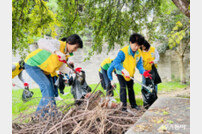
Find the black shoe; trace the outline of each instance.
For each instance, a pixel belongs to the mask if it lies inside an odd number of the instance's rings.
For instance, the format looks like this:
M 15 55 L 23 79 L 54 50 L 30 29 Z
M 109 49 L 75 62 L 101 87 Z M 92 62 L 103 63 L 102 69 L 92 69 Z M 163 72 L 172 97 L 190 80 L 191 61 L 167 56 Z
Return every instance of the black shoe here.
M 140 110 L 140 109 L 136 104 L 135 106 L 131 106 L 131 108 L 138 110 Z
M 120 110 L 127 112 L 127 107 L 122 107 L 122 109 Z

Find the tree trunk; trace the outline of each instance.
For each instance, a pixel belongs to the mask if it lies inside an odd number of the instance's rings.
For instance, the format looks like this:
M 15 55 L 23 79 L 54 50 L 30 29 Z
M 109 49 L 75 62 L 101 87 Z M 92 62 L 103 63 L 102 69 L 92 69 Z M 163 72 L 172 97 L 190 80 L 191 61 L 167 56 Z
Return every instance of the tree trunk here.
M 175 5 L 179 8 L 182 13 L 183 11 L 183 15 L 184 14 L 188 17 L 190 18 L 190 12 L 189 8 L 190 2 L 187 0 L 172 0 Z
M 184 58 L 184 55 L 179 55 L 179 60 L 180 64 L 179 68 L 180 74 L 180 80 L 182 84 L 185 84 L 186 83 L 185 74 L 184 61 L 183 62 Z

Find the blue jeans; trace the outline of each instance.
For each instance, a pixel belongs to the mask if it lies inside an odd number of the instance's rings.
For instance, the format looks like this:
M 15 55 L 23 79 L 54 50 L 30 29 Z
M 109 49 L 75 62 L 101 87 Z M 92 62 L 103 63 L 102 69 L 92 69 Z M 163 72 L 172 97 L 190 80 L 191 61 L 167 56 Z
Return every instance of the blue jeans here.
M 39 114 L 43 117 L 46 113 L 48 113 L 49 108 L 54 109 L 55 109 L 56 105 L 56 103 L 54 97 L 54 89 L 53 80 L 51 76 L 46 76 L 43 71 L 39 67 L 35 66 L 31 66 L 25 63 L 25 69 L 29 76 L 37 83 L 40 88 L 42 95 L 42 97 L 37 108 L 37 114 Z M 54 114 L 52 112 L 48 114 Z M 48 106 L 46 105 L 51 104 Z
M 146 79 L 142 74 L 142 84 L 146 85 Z M 156 94 L 158 90 L 157 85 L 153 85 L 155 86 Z M 143 87 L 142 86 L 142 88 L 143 88 Z

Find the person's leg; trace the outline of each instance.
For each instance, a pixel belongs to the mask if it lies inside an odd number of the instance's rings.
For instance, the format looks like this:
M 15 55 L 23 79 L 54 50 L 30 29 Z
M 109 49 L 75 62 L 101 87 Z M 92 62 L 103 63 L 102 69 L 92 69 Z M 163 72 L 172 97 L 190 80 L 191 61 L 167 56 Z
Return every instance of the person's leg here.
M 55 84 L 55 83 L 57 79 L 57 77 L 55 75 L 53 78 L 52 76 L 54 88 L 54 96 L 57 97 L 58 97 L 58 90 L 56 85 Z M 50 78 L 49 77 L 49 79 L 50 79 Z
M 124 106 L 126 109 L 127 105 L 127 101 L 126 90 L 126 82 L 123 76 L 118 74 L 117 73 L 117 77 L 120 85 L 120 99 L 123 104 L 123 108 Z
M 133 88 L 133 84 L 134 84 L 133 80 L 129 80 L 131 81 L 127 81 L 126 83 L 128 90 L 129 101 L 132 108 L 135 108 L 133 107 L 137 106 L 135 98 L 135 93 Z
M 155 85 L 155 86 L 156 93 L 157 95 L 158 89 L 157 85 Z
M 103 76 L 103 74 L 99 72 L 99 76 L 101 81 L 101 85 L 104 90 L 106 90 L 105 84 Z
M 47 110 L 44 109 L 48 109 L 46 107 L 50 102 L 51 106 L 51 107 L 55 107 L 56 105 L 54 98 L 53 85 L 53 84 L 44 73 L 39 67 L 35 66 L 30 66 L 26 64 L 25 65 L 25 69 L 29 76 L 39 85 L 42 95 L 42 97 L 40 101 L 36 111 L 38 111 L 42 110 L 41 113 L 42 111 L 42 116 L 45 116 L 43 115 L 49 111 Z
M 107 91 L 106 95 L 109 96 L 113 96 L 113 93 L 111 83 L 108 77 L 107 72 L 107 71 L 102 68 L 101 68 L 104 79 L 105 83 L 106 91 Z
M 146 79 L 142 74 L 142 84 L 146 85 Z M 143 85 L 142 88 L 143 90 Z

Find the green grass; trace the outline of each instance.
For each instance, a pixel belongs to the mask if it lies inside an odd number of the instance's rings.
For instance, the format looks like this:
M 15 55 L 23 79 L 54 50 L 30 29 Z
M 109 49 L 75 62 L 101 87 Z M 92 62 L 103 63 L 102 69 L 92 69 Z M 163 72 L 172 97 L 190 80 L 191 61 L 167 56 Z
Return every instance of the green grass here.
M 23 102 L 21 98 L 22 96 L 23 89 L 16 90 L 12 90 L 12 111 L 13 119 L 17 117 L 20 113 L 27 114 L 31 113 L 35 111 L 37 107 L 41 97 L 41 93 L 40 89 L 36 88 L 37 89 L 29 89 L 34 92 L 32 99 L 27 102 Z M 180 84 L 179 82 L 165 82 L 158 85 L 158 93 L 163 92 L 171 92 L 174 90 L 181 89 L 187 87 L 187 85 Z M 61 94 L 60 93 L 60 97 L 64 99 L 63 101 L 56 101 L 57 105 L 58 106 L 71 103 L 74 102 L 73 96 L 71 95 L 70 91 L 70 87 L 66 87 L 64 91 L 65 93 L 68 92 L 69 94 L 65 96 Z M 135 83 L 134 86 L 135 95 L 141 95 L 141 87 L 139 84 Z M 120 88 L 118 83 L 117 86 L 117 91 L 114 91 L 114 98 L 118 101 L 116 102 L 120 102 L 119 95 L 119 90 Z M 136 101 L 138 105 L 142 105 L 143 103 L 141 99 L 142 98 L 136 98 Z M 92 89 L 92 91 L 94 90 L 97 84 L 93 84 L 89 85 Z M 105 95 L 105 91 L 102 88 L 100 84 L 96 90 L 100 90 L 104 92 Z

